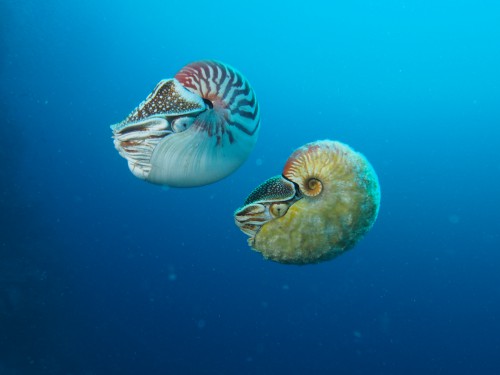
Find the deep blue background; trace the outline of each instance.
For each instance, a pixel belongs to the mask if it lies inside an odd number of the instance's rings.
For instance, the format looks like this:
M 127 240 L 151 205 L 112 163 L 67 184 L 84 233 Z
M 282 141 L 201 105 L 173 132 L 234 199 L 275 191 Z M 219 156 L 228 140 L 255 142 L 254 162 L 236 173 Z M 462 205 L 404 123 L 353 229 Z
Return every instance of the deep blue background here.
M 0 374 L 66 374 L 500 374 L 500 101 L 500 4 L 496 1 L 344 1 L 340 2 L 202 1 L 24 1 L 0 0 L 0 231 Z M 243 72 L 257 92 L 262 112 L 260 140 L 248 161 L 235 174 L 215 184 L 197 189 L 163 189 L 135 179 L 113 147 L 109 125 L 121 121 L 150 91 L 160 79 L 171 77 L 187 62 L 211 57 L 229 63 Z M 246 238 L 234 225 L 232 213 L 259 182 L 280 172 L 290 152 L 304 143 L 325 138 L 341 140 L 365 154 L 378 172 L 382 188 L 382 205 L 377 224 L 355 249 L 329 263 L 304 267 L 286 266 L 266 261 L 247 247 Z

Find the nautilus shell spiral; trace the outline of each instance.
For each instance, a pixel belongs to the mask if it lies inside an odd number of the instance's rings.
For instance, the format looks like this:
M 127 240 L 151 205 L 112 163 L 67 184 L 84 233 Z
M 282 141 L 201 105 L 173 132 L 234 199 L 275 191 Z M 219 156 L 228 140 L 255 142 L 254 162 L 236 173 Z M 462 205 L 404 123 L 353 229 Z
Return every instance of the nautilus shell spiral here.
M 303 264 L 316 263 L 331 259 L 352 248 L 370 229 L 376 220 L 380 203 L 380 188 L 376 173 L 365 157 L 345 144 L 335 141 L 326 140 L 306 144 L 295 151 L 286 162 L 282 175 L 272 177 L 257 187 L 248 197 L 243 206 L 235 211 L 235 222 L 243 232 L 249 236 L 249 245 L 268 259 L 286 264 Z
M 260 123 L 260 114 L 259 107 L 254 91 L 243 75 L 228 65 L 215 61 L 200 61 L 189 64 L 181 69 L 173 78 L 160 81 L 152 92 L 124 121 L 112 126 L 115 147 L 128 162 L 129 169 L 137 177 L 152 183 L 177 187 L 193 187 L 213 183 L 231 174 L 247 159 L 257 139 Z

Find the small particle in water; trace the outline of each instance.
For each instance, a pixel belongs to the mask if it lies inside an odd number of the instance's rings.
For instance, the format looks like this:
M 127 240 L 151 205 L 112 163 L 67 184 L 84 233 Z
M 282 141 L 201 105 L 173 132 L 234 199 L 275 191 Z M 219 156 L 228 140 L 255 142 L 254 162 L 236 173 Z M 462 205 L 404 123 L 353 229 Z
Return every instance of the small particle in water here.
M 457 215 L 450 215 L 449 214 L 448 219 L 451 224 L 458 224 L 460 220 L 460 217 Z
M 206 323 L 204 319 L 201 319 L 197 321 L 197 326 L 199 329 L 203 329 L 206 325 Z
M 168 268 L 168 280 L 172 282 L 177 280 L 177 274 L 175 272 L 174 266 L 170 265 Z
M 255 163 L 257 166 L 261 166 L 263 164 L 263 160 L 261 158 L 257 158 L 259 159 L 256 159 Z

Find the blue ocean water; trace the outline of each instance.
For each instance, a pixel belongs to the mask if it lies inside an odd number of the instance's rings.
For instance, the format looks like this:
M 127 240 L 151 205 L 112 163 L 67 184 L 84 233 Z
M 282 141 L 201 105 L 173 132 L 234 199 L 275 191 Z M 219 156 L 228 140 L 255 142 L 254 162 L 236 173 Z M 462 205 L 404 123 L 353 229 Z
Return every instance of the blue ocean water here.
M 327 1 L 289 2 L 123 1 L 1 0 L 0 5 L 0 99 L 2 118 L 0 129 L 0 374 L 98 375 L 103 374 L 500 374 L 500 199 L 500 70 L 500 4 L 496 1 Z M 172 77 L 184 64 L 205 58 L 221 60 L 239 69 L 249 79 L 260 101 L 262 124 L 259 140 L 248 161 L 236 173 L 213 185 L 190 189 L 161 188 L 134 178 L 113 146 L 109 125 L 120 122 L 152 89 L 160 79 Z M 317 139 L 337 139 L 365 154 L 378 173 L 382 190 L 381 210 L 372 231 L 352 250 L 330 262 L 306 266 L 287 266 L 267 261 L 247 246 L 246 238 L 233 223 L 233 212 L 256 185 L 279 172 L 293 149 Z

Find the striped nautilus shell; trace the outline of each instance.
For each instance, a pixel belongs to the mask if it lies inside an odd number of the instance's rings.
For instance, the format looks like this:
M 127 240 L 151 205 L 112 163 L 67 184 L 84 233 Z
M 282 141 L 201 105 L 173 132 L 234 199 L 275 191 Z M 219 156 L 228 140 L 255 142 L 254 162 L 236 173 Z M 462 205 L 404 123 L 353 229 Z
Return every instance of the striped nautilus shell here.
M 243 206 L 235 211 L 235 221 L 241 230 L 249 236 L 249 245 L 270 260 L 291 264 L 301 264 L 316 263 L 331 259 L 353 247 L 373 225 L 378 213 L 380 201 L 380 189 L 376 173 L 364 156 L 342 143 L 335 141 L 326 140 L 306 144 L 295 151 L 289 158 L 281 175 L 270 178 L 255 189 L 248 197 Z
M 257 139 L 260 121 L 259 106 L 254 92 L 247 80 L 235 69 L 225 64 L 215 61 L 200 61 L 189 64 L 181 69 L 173 78 L 160 81 L 150 95 L 122 122 L 111 126 L 113 132 L 114 144 L 120 155 L 127 160 L 130 171 L 137 177 L 152 183 L 177 187 L 192 187 L 213 183 L 231 174 L 247 159 Z

